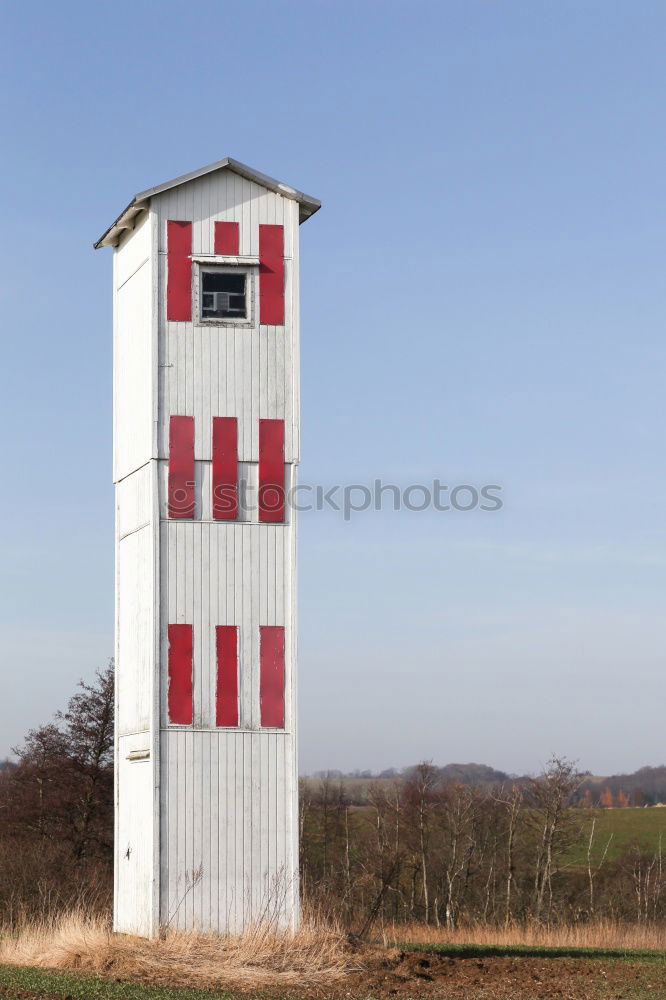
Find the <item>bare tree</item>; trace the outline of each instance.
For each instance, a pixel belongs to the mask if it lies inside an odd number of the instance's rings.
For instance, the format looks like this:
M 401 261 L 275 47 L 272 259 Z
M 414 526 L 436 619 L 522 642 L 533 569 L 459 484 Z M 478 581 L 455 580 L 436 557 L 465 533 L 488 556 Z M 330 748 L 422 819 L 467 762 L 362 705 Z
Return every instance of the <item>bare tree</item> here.
M 512 918 L 512 893 L 514 884 L 516 867 L 515 856 L 517 827 L 524 800 L 523 789 L 514 783 L 509 790 L 501 788 L 499 794 L 494 797 L 496 802 L 506 811 L 506 867 L 504 901 L 504 923 L 508 928 Z
M 429 762 L 421 762 L 414 770 L 405 787 L 406 800 L 415 828 L 416 842 L 422 885 L 425 923 L 428 925 L 430 918 L 429 880 L 428 863 L 431 829 L 436 797 L 434 792 L 437 781 L 437 769 Z
M 19 764 L 11 774 L 6 792 L 11 800 L 11 824 L 14 830 L 46 839 L 69 842 L 74 858 L 79 859 L 93 855 L 110 857 L 113 833 L 113 755 L 114 699 L 113 662 L 98 672 L 93 684 L 80 683 L 79 690 L 70 700 L 66 711 L 56 713 L 55 722 L 29 732 L 22 746 L 14 749 Z
M 456 783 L 451 783 L 443 791 L 441 797 L 444 828 L 448 848 L 444 865 L 444 915 L 447 928 L 452 928 L 456 926 L 461 894 L 468 883 L 471 861 L 476 845 L 475 820 L 476 816 L 477 796 L 473 788 Z
M 570 819 L 570 807 L 572 798 L 584 777 L 576 768 L 575 763 L 563 757 L 553 756 L 548 762 L 542 774 L 530 782 L 530 795 L 534 808 L 534 816 L 540 827 L 540 833 L 534 871 L 533 913 L 537 920 L 543 919 L 546 907 L 549 915 L 552 904 L 552 881 L 557 858 L 573 841 Z

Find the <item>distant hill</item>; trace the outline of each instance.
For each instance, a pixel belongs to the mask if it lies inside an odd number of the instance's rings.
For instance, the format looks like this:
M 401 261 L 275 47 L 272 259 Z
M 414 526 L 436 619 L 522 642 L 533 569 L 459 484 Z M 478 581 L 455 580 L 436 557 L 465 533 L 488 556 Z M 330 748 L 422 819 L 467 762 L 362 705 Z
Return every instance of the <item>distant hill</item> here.
M 498 785 L 511 781 L 511 776 L 504 772 L 495 769 L 487 765 L 472 763 L 466 764 L 450 764 L 438 769 L 442 780 L 453 781 L 467 785 L 479 787 Z
M 666 803 L 666 764 L 654 767 L 646 766 L 632 773 L 607 776 L 585 775 L 576 800 L 582 805 L 614 807 L 653 805 Z M 367 801 L 367 792 L 372 782 L 381 784 L 409 778 L 417 765 L 412 765 L 401 769 L 391 768 L 376 773 L 369 770 L 357 770 L 345 773 L 339 770 L 319 771 L 304 778 L 305 782 L 313 787 L 326 779 L 336 783 L 342 782 L 349 797 L 358 804 Z M 441 780 L 476 787 L 490 787 L 510 783 L 524 785 L 530 780 L 528 775 L 512 775 L 483 764 L 471 763 L 450 763 L 436 769 Z
M 464 784 L 479 786 L 502 783 L 515 777 L 484 764 L 470 763 L 465 764 L 457 763 L 453 763 L 435 768 L 442 780 L 455 781 Z M 391 768 L 376 772 L 358 769 L 350 772 L 344 772 L 339 770 L 317 771 L 311 775 L 303 776 L 309 779 L 350 780 L 380 780 L 404 778 L 408 778 L 418 765 L 412 765 L 401 769 Z
M 417 765 L 413 765 L 402 769 L 391 768 L 378 772 L 357 769 L 351 772 L 343 772 L 339 770 L 318 771 L 302 779 L 305 784 L 314 790 L 321 786 L 321 782 L 330 782 L 335 785 L 342 784 L 346 795 L 353 804 L 361 805 L 365 803 L 372 785 L 387 785 L 396 781 L 408 779 Z M 474 763 L 452 763 L 436 768 L 440 780 L 476 787 L 488 787 L 497 786 L 509 782 L 524 780 L 495 769 L 487 765 Z

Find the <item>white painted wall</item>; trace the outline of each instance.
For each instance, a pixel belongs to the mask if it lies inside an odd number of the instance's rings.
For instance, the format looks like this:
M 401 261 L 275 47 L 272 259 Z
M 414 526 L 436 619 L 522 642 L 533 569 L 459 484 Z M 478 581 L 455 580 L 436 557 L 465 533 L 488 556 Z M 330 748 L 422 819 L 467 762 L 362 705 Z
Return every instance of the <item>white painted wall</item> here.
M 184 929 L 198 928 L 210 931 L 237 931 L 267 915 L 283 926 L 294 926 L 298 917 L 298 882 L 293 866 L 296 831 L 289 795 L 284 792 L 291 787 L 295 773 L 294 745 L 290 734 L 173 729 L 162 733 L 162 837 L 161 898 L 162 922 Z M 188 883 L 199 868 L 202 880 L 188 892 Z
M 286 481 L 295 480 L 299 445 L 298 372 L 298 204 L 224 169 L 153 197 L 149 211 L 114 253 L 114 474 L 117 502 L 117 698 L 116 929 L 151 935 L 164 925 L 224 932 L 270 915 L 283 926 L 294 926 L 298 919 L 296 711 L 295 523 L 221 522 L 211 521 L 210 493 L 212 417 L 238 417 L 240 473 L 256 484 L 260 418 L 285 419 Z M 193 221 L 193 256 L 212 255 L 215 221 L 239 221 L 241 255 L 258 256 L 259 223 L 283 224 L 285 239 L 285 327 L 259 326 L 257 285 L 253 326 L 236 328 L 210 324 L 166 322 L 166 225 L 168 219 Z M 165 518 L 169 416 L 175 414 L 195 416 L 195 521 L 170 521 Z M 178 622 L 194 625 L 194 724 L 190 728 L 167 724 L 167 626 Z M 285 731 L 259 729 L 259 625 L 282 625 L 285 629 Z M 239 627 L 241 726 L 236 730 L 215 728 L 215 625 Z M 146 761 L 127 760 L 130 751 L 145 748 L 150 752 Z
M 116 763 L 119 794 L 116 812 L 116 863 L 115 928 L 122 932 L 150 936 L 156 931 L 152 917 L 152 900 L 154 877 L 155 832 L 154 821 L 154 762 L 148 733 L 118 737 Z M 149 753 L 148 759 L 131 759 L 130 754 L 139 755 Z
M 157 266 L 154 216 L 147 212 L 114 252 L 114 480 L 116 484 L 116 613 L 115 884 L 114 925 L 118 931 L 154 935 L 158 926 L 156 864 L 159 832 L 158 733 L 157 723 L 159 606 L 157 582 L 158 551 L 157 463 L 154 459 L 157 415 L 156 330 L 155 291 Z M 148 749 L 148 758 L 140 761 L 127 759 L 130 752 Z
M 114 254 L 114 432 L 113 437 L 114 471 L 113 479 L 116 483 L 146 463 L 153 455 L 153 427 L 156 416 L 156 396 L 153 377 L 155 349 L 155 334 L 153 322 L 153 281 L 154 265 L 151 215 L 146 212 L 136 230 L 129 234 Z
M 259 224 L 284 225 L 285 253 L 285 327 L 259 326 L 256 308 L 254 328 L 167 322 L 162 311 L 160 326 L 160 402 L 159 457 L 168 458 L 168 418 L 170 414 L 195 416 L 195 458 L 205 460 L 211 457 L 211 416 L 237 416 L 239 423 L 239 460 L 258 462 L 258 422 L 259 418 L 285 419 L 285 461 L 298 462 L 298 371 L 296 367 L 298 332 L 294 319 L 295 279 L 297 260 L 292 256 L 298 245 L 298 204 L 225 170 L 169 191 L 155 199 L 160 245 L 160 282 L 166 285 L 166 232 L 168 220 L 193 220 L 193 256 L 213 255 L 215 221 L 238 221 L 241 255 L 258 256 Z M 256 267 L 253 279 L 256 287 L 258 276 Z M 258 305 L 258 290 L 255 286 L 255 300 Z

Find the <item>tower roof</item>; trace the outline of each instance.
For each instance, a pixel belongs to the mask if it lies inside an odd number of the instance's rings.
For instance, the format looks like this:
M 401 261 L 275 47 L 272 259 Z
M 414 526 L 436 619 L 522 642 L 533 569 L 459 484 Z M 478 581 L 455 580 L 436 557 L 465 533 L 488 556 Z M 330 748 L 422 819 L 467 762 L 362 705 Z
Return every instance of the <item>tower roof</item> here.
M 132 229 L 137 216 L 147 208 L 151 198 L 173 188 L 219 170 L 227 169 L 299 203 L 299 221 L 303 222 L 317 211 L 322 206 L 320 201 L 229 157 L 221 160 L 136 194 L 133 199 L 113 223 L 94 244 L 95 249 L 105 246 L 115 246 L 124 230 Z

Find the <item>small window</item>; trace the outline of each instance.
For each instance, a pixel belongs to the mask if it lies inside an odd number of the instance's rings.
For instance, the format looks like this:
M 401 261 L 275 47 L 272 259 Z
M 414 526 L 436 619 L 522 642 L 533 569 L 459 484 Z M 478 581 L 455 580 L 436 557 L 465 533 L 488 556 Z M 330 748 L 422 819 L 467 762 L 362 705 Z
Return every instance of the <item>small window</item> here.
M 201 271 L 201 318 L 210 320 L 235 319 L 247 319 L 247 300 L 246 273 L 232 273 L 225 271 Z

